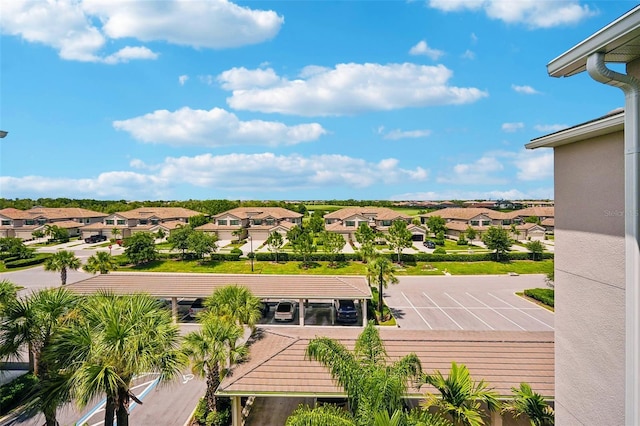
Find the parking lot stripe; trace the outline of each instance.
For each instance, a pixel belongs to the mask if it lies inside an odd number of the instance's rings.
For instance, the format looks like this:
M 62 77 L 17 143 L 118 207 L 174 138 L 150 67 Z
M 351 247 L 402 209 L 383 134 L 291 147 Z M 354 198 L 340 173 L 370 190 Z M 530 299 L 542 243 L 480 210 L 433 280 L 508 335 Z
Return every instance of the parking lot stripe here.
M 423 293 L 423 294 L 430 302 L 434 304 L 436 308 L 437 308 L 445 315 L 457 326 L 462 330 L 465 329 L 458 323 L 445 311 L 432 299 L 424 292 Z
M 526 329 L 506 316 L 499 312 L 495 309 L 480 300 L 474 296 L 467 292 L 466 293 L 467 295 L 474 299 L 488 308 L 495 312 L 502 317 L 507 320 L 521 329 L 521 330 L 526 331 Z
M 494 328 L 479 317 L 468 309 L 468 308 L 463 305 L 447 293 L 445 292 L 444 294 L 457 304 L 464 309 L 473 316 L 492 330 L 496 330 Z
M 554 327 L 541 320 L 538 319 L 519 308 L 496 296 L 490 293 L 487 293 L 491 296 L 513 308 L 519 311 L 542 324 L 552 329 L 554 329 Z M 540 308 L 538 309 L 542 309 L 544 308 Z
M 429 329 L 433 330 L 432 326 L 429 323 L 420 313 L 414 306 L 412 303 L 402 291 L 401 293 L 405 299 L 418 315 L 425 323 L 429 328 Z

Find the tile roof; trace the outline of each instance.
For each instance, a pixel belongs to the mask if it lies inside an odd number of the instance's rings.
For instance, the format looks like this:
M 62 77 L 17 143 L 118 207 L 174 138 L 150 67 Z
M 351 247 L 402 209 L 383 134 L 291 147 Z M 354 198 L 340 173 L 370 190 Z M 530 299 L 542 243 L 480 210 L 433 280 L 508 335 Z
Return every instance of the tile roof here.
M 5 208 L 0 210 L 0 215 L 7 217 L 11 219 L 29 219 L 33 217 L 26 212 L 26 211 L 13 208 Z
M 429 373 L 439 369 L 444 375 L 448 373 L 452 360 L 466 365 L 475 380 L 485 379 L 501 396 L 511 396 L 511 387 L 518 387 L 521 382 L 528 382 L 535 391 L 552 398 L 554 394 L 554 332 L 452 331 L 429 331 L 403 330 L 391 327 L 381 327 L 380 333 L 391 362 L 413 351 L 420 358 L 424 372 Z M 250 358 L 244 363 L 237 365 L 222 382 L 218 390 L 221 395 L 318 395 L 344 395 L 342 389 L 333 382 L 326 368 L 314 361 L 305 360 L 304 353 L 309 341 L 315 337 L 324 336 L 336 339 L 352 350 L 357 337 L 363 329 L 347 327 L 282 327 L 274 328 L 262 327 L 256 339 L 250 346 Z M 412 387 L 408 392 L 411 397 L 420 398 L 428 388 L 424 387 L 419 390 Z
M 347 207 L 325 215 L 324 219 L 338 219 L 343 220 L 352 216 L 357 215 L 367 217 L 373 215 L 376 220 L 411 219 L 411 216 L 402 213 L 389 208 L 381 207 Z
M 195 230 L 206 231 L 230 230 L 235 230 L 244 228 L 241 226 L 243 225 L 222 225 L 211 223 L 207 223 L 205 224 L 194 228 Z
M 427 217 L 438 216 L 445 219 L 460 220 L 469 220 L 480 215 L 484 215 L 492 219 L 498 220 L 510 218 L 509 214 L 485 208 L 463 208 L 457 207 L 455 208 L 447 208 L 421 215 L 421 217 Z
M 518 216 L 523 217 L 535 216 L 542 217 L 554 217 L 554 207 L 530 207 L 512 212 L 517 218 Z
M 212 294 L 215 289 L 232 284 L 245 285 L 256 297 L 278 299 L 371 299 L 371 291 L 364 276 L 344 276 L 254 275 L 163 273 L 111 273 L 94 276 L 67 286 L 68 289 L 80 294 L 92 294 L 101 289 L 112 291 L 118 294 L 129 294 L 139 292 L 147 293 L 155 297 L 180 297 L 191 298 L 206 297 Z
M 547 217 L 547 218 L 541 221 L 541 225 L 546 226 L 554 226 L 554 224 L 555 222 L 553 217 Z
M 154 217 L 161 219 L 186 218 L 199 215 L 203 213 L 180 207 L 142 207 L 136 209 L 115 213 L 115 214 L 128 219 L 144 219 Z
M 82 223 L 71 220 L 64 220 L 62 221 L 58 221 L 54 222 L 43 225 L 41 226 L 44 227 L 47 225 L 56 226 L 60 228 L 70 229 L 75 228 L 80 228 L 84 226 Z
M 57 208 L 35 207 L 28 210 L 21 210 L 13 208 L 7 208 L 0 210 L 0 214 L 15 219 L 29 219 L 37 217 L 44 217 L 51 220 L 60 219 L 85 218 L 105 217 L 109 215 L 102 213 L 80 208 Z
M 296 218 L 300 218 L 304 215 L 281 207 L 238 207 L 213 216 L 214 219 L 229 214 L 241 219 L 254 218 L 265 218 L 270 216 L 276 219 Z

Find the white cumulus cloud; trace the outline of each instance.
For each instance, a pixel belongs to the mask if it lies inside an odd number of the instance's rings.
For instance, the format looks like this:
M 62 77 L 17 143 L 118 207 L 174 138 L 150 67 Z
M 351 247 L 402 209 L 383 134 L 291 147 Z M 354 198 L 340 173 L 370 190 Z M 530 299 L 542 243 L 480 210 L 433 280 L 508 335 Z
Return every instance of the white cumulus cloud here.
M 524 123 L 520 122 L 514 122 L 512 123 L 503 123 L 501 127 L 501 128 L 504 132 L 511 133 L 515 132 L 524 128 L 525 127 Z
M 541 92 L 539 92 L 532 87 L 527 85 L 518 85 L 512 84 L 512 88 L 515 92 L 523 94 L 538 94 Z
M 514 160 L 514 163 L 518 170 L 517 176 L 519 180 L 528 181 L 548 179 L 553 177 L 554 160 L 553 151 L 549 150 L 532 151 L 528 150 L 518 154 Z
M 385 131 L 384 127 L 381 126 L 378 130 L 378 133 L 382 135 L 384 139 L 391 140 L 410 139 L 423 138 L 427 137 L 431 135 L 432 131 L 427 129 L 413 130 L 408 130 L 394 129 L 389 131 Z
M 443 51 L 429 47 L 425 40 L 422 40 L 412 47 L 409 52 L 412 55 L 423 55 L 428 57 L 434 60 L 438 60 L 444 53 Z
M 314 67 L 310 73 L 308 66 L 302 75 L 293 80 L 278 76 L 272 69 L 248 70 L 244 68 L 234 68 L 219 74 L 218 80 L 222 87 L 233 92 L 226 102 L 234 109 L 308 116 L 346 115 L 369 111 L 381 111 L 412 107 L 465 104 L 474 102 L 489 95 L 484 91 L 472 87 L 468 88 L 452 86 L 448 84 L 453 72 L 442 65 L 432 66 L 417 65 L 410 63 L 384 65 L 371 63 L 360 64 L 349 63 L 336 65 L 333 69 Z M 257 77 L 257 83 L 251 84 L 251 76 Z
M 534 129 L 540 132 L 547 133 L 552 133 L 568 128 L 569 126 L 565 124 L 542 124 L 540 125 L 534 125 Z
M 187 75 L 181 75 L 178 77 L 178 81 L 181 86 L 184 86 L 189 79 L 189 76 Z
M 143 46 L 133 47 L 128 46 L 112 54 L 104 53 L 107 41 L 128 38 L 147 42 L 160 41 L 199 48 L 229 48 L 259 43 L 273 38 L 280 30 L 285 19 L 273 11 L 256 10 L 240 6 L 225 0 L 203 0 L 199 1 L 181 0 L 146 1 L 100 0 L 54 0 L 42 1 L 20 0 L 2 1 L 2 13 L 0 17 L 0 30 L 3 34 L 17 36 L 28 42 L 44 44 L 57 50 L 61 59 L 89 62 L 118 63 L 136 59 L 156 59 L 158 54 Z
M 486 155 L 471 163 L 460 163 L 455 165 L 452 170 L 445 175 L 442 175 L 436 180 L 440 183 L 464 184 L 469 185 L 494 184 L 501 184 L 506 183 L 505 179 L 494 176 L 504 169 L 504 165 L 498 160 L 497 155 Z
M 128 132 L 134 138 L 141 141 L 151 143 L 160 143 L 178 146 L 183 145 L 193 145 L 213 147 L 236 145 L 266 145 L 270 146 L 289 145 L 316 140 L 327 132 L 319 123 L 312 123 L 289 126 L 279 122 L 258 120 L 242 121 L 234 114 L 223 109 L 215 108 L 208 110 L 196 110 L 186 107 L 174 111 L 160 110 L 138 117 L 113 122 L 114 128 Z
M 77 179 L 36 176 L 18 177 L 0 177 L 0 185 L 3 189 L 3 196 L 12 197 L 29 195 L 53 197 L 57 196 L 141 199 L 163 198 L 181 199 L 179 191 L 189 187 L 210 188 L 212 192 L 232 194 L 236 199 L 246 193 L 253 194 L 262 192 L 323 189 L 339 186 L 357 189 L 385 184 L 393 184 L 409 180 L 419 182 L 427 179 L 428 171 L 418 167 L 411 169 L 402 168 L 397 160 L 392 158 L 383 159 L 376 162 L 342 155 L 319 155 L 306 157 L 301 155 L 282 155 L 266 152 L 255 154 L 238 154 L 218 155 L 206 154 L 195 156 L 169 157 L 157 164 L 148 165 L 137 159 L 132 160 L 130 165 L 147 173 L 124 171 L 105 172 L 93 178 Z
M 504 22 L 522 24 L 531 28 L 548 28 L 577 23 L 597 13 L 587 5 L 583 5 L 580 1 L 572 0 L 548 0 L 544 1 L 534 0 L 515 0 L 511 1 L 499 0 L 429 0 L 428 3 L 430 7 L 447 12 L 456 12 L 468 10 L 475 11 L 483 11 L 489 18 L 500 20 Z

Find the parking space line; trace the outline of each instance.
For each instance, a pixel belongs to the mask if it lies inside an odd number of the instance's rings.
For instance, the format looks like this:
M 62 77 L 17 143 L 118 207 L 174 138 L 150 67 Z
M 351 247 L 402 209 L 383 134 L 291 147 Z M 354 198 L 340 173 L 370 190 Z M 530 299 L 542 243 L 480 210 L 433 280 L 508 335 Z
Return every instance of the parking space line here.
M 432 299 L 424 292 L 423 293 L 423 294 L 430 302 L 434 304 L 436 308 L 437 308 L 445 315 L 457 326 L 462 330 L 465 329 L 458 323 L 445 311 Z
M 474 296 L 467 292 L 466 293 L 466 294 L 477 301 L 493 311 L 502 317 L 507 320 L 521 329 L 521 330 L 526 331 L 526 329 L 506 316 L 499 312 L 495 309 L 491 307 Z
M 429 328 L 429 329 L 433 330 L 432 326 L 429 323 L 420 313 L 413 305 L 412 303 L 402 291 L 401 293 L 405 299 L 418 315 L 424 322 Z
M 484 324 L 492 330 L 496 330 L 494 328 L 479 317 L 468 309 L 468 308 L 463 305 L 447 293 L 445 292 L 444 294 L 457 304 Z
M 524 314 L 544 325 L 548 327 L 549 328 L 554 329 L 554 327 L 539 319 L 527 313 L 506 301 L 490 293 L 487 293 L 491 296 L 502 302 L 515 309 L 522 312 Z M 544 308 L 540 308 L 538 309 L 542 309 Z

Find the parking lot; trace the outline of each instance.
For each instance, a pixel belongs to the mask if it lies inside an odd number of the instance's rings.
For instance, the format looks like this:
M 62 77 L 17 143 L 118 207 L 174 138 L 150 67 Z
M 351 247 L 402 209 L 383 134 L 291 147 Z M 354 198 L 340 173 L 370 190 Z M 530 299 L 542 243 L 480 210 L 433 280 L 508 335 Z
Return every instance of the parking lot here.
M 385 292 L 385 300 L 393 312 L 400 328 L 427 330 L 490 330 L 513 331 L 553 331 L 554 317 L 553 313 L 515 294 L 517 292 L 528 288 L 545 287 L 544 276 L 539 275 L 508 276 L 473 276 L 457 277 L 453 276 L 433 277 L 401 277 L 399 284 L 390 286 Z

